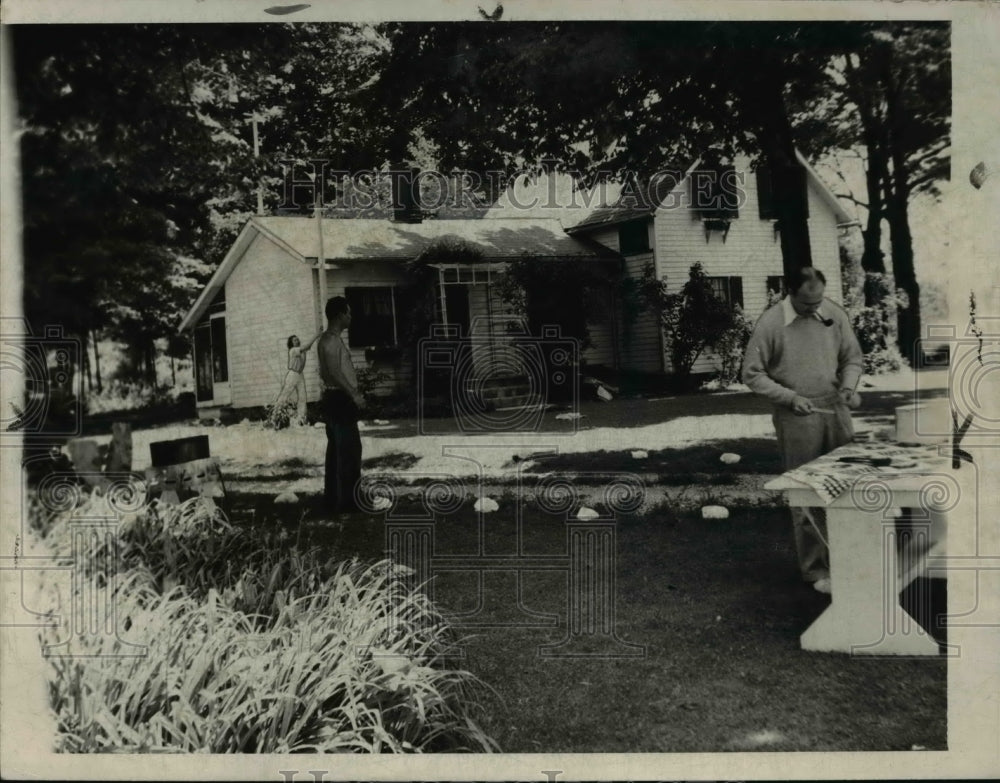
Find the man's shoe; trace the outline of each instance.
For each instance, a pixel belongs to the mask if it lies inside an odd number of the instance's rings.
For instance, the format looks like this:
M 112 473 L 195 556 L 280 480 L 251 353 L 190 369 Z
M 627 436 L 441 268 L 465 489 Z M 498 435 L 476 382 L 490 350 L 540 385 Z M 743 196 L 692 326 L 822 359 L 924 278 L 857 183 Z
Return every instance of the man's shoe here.
M 813 582 L 813 588 L 818 592 L 829 595 L 832 591 L 831 586 L 831 581 L 829 577 L 824 577 Z

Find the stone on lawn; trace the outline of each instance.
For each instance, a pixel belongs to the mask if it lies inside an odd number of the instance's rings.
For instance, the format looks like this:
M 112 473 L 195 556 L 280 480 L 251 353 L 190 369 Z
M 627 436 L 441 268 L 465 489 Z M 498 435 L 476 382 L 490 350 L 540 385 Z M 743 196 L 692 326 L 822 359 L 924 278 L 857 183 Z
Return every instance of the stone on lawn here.
M 487 513 L 498 511 L 499 507 L 498 503 L 490 497 L 484 497 L 477 500 L 473 508 L 478 512 Z
M 726 464 L 735 464 L 739 462 L 741 458 L 740 455 L 733 453 L 723 453 L 720 458 L 720 461 Z
M 701 510 L 703 519 L 725 519 L 729 518 L 729 512 L 727 508 L 723 506 L 713 505 L 703 506 Z
M 291 491 L 284 491 L 276 496 L 274 502 L 278 504 L 294 504 L 299 502 L 299 499 L 295 493 Z
M 598 512 L 586 506 L 580 508 L 576 516 L 578 519 L 587 520 L 599 518 Z

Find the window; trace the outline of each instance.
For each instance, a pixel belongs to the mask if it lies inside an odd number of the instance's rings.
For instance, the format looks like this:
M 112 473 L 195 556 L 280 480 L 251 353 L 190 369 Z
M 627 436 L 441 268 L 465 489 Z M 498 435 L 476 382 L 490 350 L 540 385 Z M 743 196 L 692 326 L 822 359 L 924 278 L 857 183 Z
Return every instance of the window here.
M 741 200 L 742 190 L 742 175 L 738 175 L 733 166 L 716 164 L 712 165 L 706 164 L 693 171 L 690 176 L 691 190 L 691 202 L 695 217 L 704 220 L 733 220 L 739 217 L 738 207 Z
M 641 253 L 650 251 L 648 220 L 636 220 L 624 223 L 619 226 L 619 251 L 624 255 Z
M 768 293 L 778 296 L 783 296 L 787 293 L 784 278 L 783 276 L 768 276 L 766 282 L 766 289 Z
M 382 287 L 350 287 L 345 289 L 345 296 L 351 308 L 352 317 L 348 333 L 350 347 L 384 346 L 397 345 L 396 328 L 395 301 L 393 289 L 387 286 Z
M 808 218 L 808 202 L 806 172 L 803 166 L 797 165 L 777 170 L 762 166 L 756 172 L 759 214 L 761 219 L 778 219 L 778 198 L 794 199 L 804 211 L 804 217 Z
M 215 317 L 210 320 L 211 346 L 213 369 L 213 381 L 219 383 L 228 382 L 228 372 L 225 321 L 225 317 Z
M 209 314 L 220 313 L 224 313 L 226 309 L 225 287 L 223 286 L 219 291 L 209 306 L 208 311 Z
M 723 277 L 708 277 L 707 279 L 716 297 L 731 307 L 738 306 L 742 309 L 744 305 L 743 297 L 742 278 L 738 276 Z

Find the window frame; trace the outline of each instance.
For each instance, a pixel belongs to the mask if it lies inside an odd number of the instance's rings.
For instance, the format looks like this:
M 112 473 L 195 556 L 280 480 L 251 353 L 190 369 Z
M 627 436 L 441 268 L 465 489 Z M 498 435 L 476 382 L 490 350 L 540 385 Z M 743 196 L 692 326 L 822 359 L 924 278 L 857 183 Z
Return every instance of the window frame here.
M 742 276 L 706 276 L 706 279 L 711 287 L 714 295 L 723 301 L 728 307 L 732 308 L 738 304 L 741 310 L 745 309 L 745 302 L 743 292 L 743 280 Z
M 622 222 L 618 226 L 618 234 L 619 252 L 623 255 L 637 255 L 652 252 L 652 243 L 650 239 L 649 218 L 641 218 Z M 642 237 L 644 238 L 643 247 L 634 246 L 629 244 L 627 248 L 623 240 L 626 235 L 625 231 L 634 231 L 634 235 L 629 236 L 634 239 L 640 235 L 639 226 L 643 229 Z
M 345 286 L 344 295 L 351 307 L 352 317 L 351 325 L 348 329 L 348 347 L 354 349 L 373 347 L 399 347 L 399 339 L 397 305 L 395 293 L 396 285 L 363 285 Z M 375 291 L 387 291 L 390 312 L 388 317 L 391 321 L 391 329 L 392 333 L 391 342 L 367 339 L 376 335 L 368 334 L 363 335 L 364 339 L 354 337 L 359 317 L 359 310 L 356 306 L 357 302 L 356 298 L 359 294 L 370 293 Z M 366 318 L 362 314 L 362 319 Z

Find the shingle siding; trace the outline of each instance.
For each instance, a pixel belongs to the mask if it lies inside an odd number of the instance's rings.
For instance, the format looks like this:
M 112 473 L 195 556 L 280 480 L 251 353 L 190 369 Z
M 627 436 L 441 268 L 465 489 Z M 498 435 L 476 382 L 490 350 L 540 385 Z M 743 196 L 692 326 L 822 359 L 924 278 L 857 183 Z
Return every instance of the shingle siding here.
M 637 303 L 632 303 L 633 312 L 625 312 L 631 305 L 622 300 L 615 325 L 620 343 L 620 364 L 622 368 L 647 372 L 658 372 L 663 370 L 661 355 L 661 340 L 656 316 Z M 646 264 L 654 262 L 656 252 L 650 252 L 626 256 L 624 260 L 624 275 L 639 280 Z M 592 239 L 615 251 L 619 250 L 618 226 L 592 233 Z M 651 227 L 651 248 L 655 246 Z
M 287 337 L 296 333 L 304 343 L 317 332 L 312 306 L 313 300 L 310 268 L 264 237 L 257 236 L 226 282 L 226 325 L 231 401 L 232 407 L 241 408 L 267 405 L 276 398 L 287 369 Z M 315 350 L 307 359 L 305 375 L 310 400 L 317 395 Z

